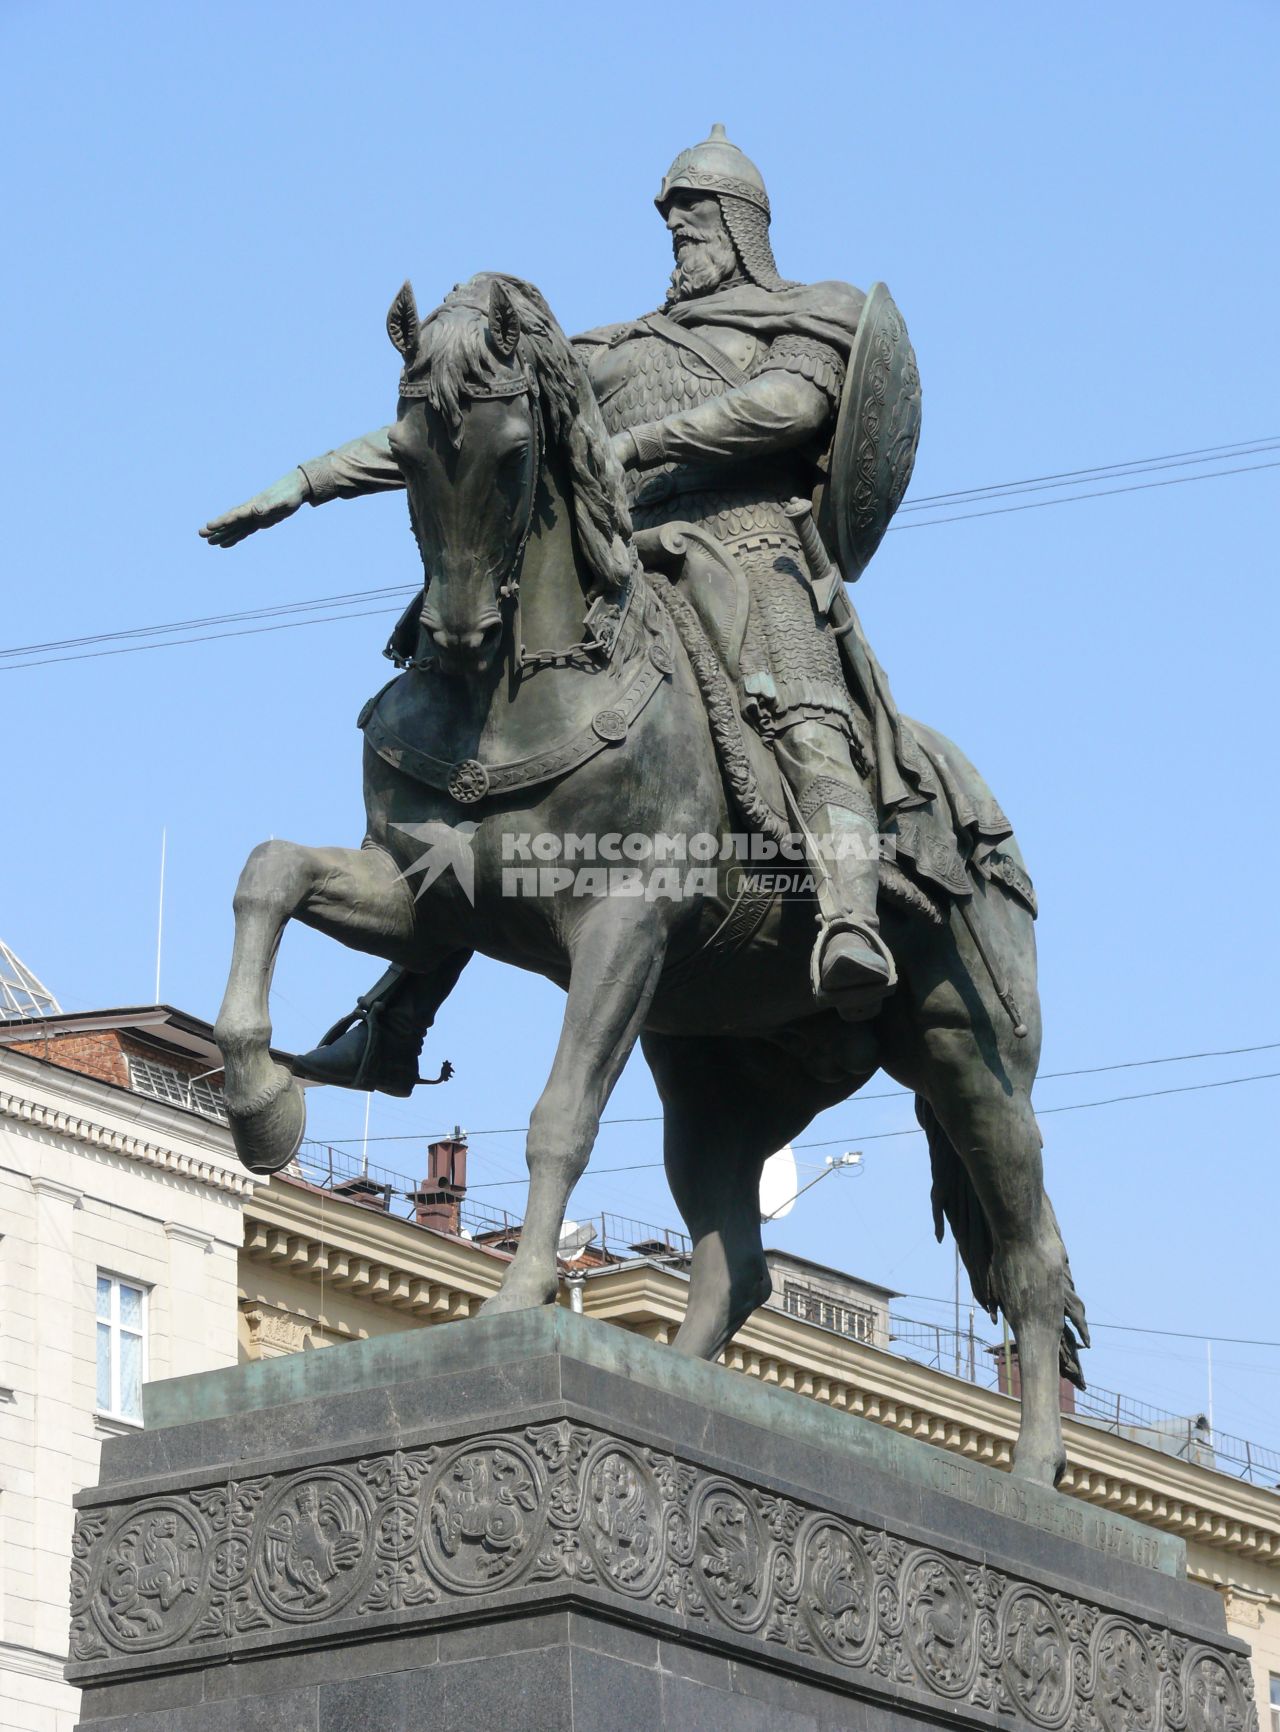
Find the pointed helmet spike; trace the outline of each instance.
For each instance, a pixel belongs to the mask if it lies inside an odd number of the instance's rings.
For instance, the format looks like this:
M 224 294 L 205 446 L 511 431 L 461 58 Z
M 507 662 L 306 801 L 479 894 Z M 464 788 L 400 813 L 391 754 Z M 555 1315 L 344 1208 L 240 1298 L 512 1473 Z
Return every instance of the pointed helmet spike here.
M 724 125 L 716 122 L 705 140 L 681 152 L 676 158 L 665 176 L 655 202 L 660 212 L 672 193 L 678 190 L 692 190 L 741 199 L 769 217 L 770 206 L 762 175 L 757 167 L 737 146 L 727 139 Z

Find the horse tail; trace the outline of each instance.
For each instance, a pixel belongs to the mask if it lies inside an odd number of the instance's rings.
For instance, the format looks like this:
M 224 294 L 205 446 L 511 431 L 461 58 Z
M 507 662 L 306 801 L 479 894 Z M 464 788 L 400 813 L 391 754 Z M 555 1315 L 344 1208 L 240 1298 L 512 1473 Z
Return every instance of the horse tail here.
M 914 1108 L 929 1145 L 932 1179 L 931 1199 L 935 1234 L 940 1243 L 949 1223 L 975 1299 L 995 1322 L 1003 1305 L 995 1259 L 995 1244 L 990 1222 L 966 1167 L 929 1102 L 917 1094 Z M 1079 1355 L 1080 1347 L 1090 1345 L 1083 1303 L 1075 1288 L 1064 1246 L 1063 1253 L 1065 1276 L 1064 1318 L 1059 1347 L 1060 1374 L 1082 1391 L 1086 1386 Z M 1050 1230 L 1063 1243 L 1051 1201 L 1044 1197 Z

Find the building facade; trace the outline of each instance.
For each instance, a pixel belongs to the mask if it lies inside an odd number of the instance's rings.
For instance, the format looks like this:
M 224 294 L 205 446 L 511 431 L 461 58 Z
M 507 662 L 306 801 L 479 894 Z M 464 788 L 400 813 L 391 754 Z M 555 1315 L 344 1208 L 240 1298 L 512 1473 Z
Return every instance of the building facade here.
M 424 1186 L 386 1174 L 344 1180 L 332 1157 L 273 1180 L 246 1204 L 241 1280 L 242 1341 L 246 1354 L 317 1349 L 340 1341 L 471 1316 L 499 1284 L 519 1226 L 493 1223 L 454 1196 L 453 1217 L 419 1221 Z M 891 1292 L 784 1252 L 768 1253 L 776 1292 L 745 1325 L 723 1357 L 727 1367 L 934 1444 L 956 1456 L 954 1489 L 963 1496 L 967 1461 L 1008 1468 L 1020 1418 L 1018 1400 L 1003 1391 L 1010 1365 L 1002 1360 L 994 1389 L 903 1354 L 901 1329 L 890 1317 Z M 1261 1728 L 1280 1732 L 1270 1704 L 1280 1707 L 1280 1490 L 1208 1466 L 1203 1451 L 1174 1453 L 1069 1407 L 1063 1419 L 1069 1463 L 1062 1490 L 1076 1500 L 1125 1515 L 1186 1539 L 1190 1576 L 1222 1594 L 1229 1630 L 1251 1644 Z M 629 1247 L 606 1216 L 592 1239 L 566 1260 L 561 1302 L 662 1343 L 672 1340 L 683 1316 L 687 1286 L 681 1235 L 630 1223 L 635 1244 Z M 398 1195 L 415 1218 L 400 1218 L 387 1206 Z
M 262 1185 L 235 1162 L 216 1084 L 219 1060 L 208 1025 L 161 1007 L 88 1016 L 52 1016 L 0 1028 L 0 1725 L 1 1732 L 72 1732 L 76 1693 L 60 1681 L 67 1639 L 72 1494 L 95 1480 L 101 1438 L 138 1423 L 141 1382 L 467 1318 L 498 1288 L 520 1231 L 519 1220 L 467 1203 L 465 1139 L 459 1135 L 427 1150 L 421 1181 L 380 1172 L 312 1145 L 290 1171 Z M 929 1364 L 913 1357 L 890 1291 L 785 1252 L 768 1252 L 775 1294 L 745 1325 L 724 1357 L 729 1368 L 938 1445 L 955 1456 L 955 1490 L 963 1495 L 967 1461 L 1008 1467 L 1018 1424 L 1016 1365 L 1003 1356 L 995 1389 L 971 1380 L 979 1356 L 968 1342 L 969 1378 L 949 1374 L 950 1348 Z M 1229 1629 L 1252 1645 L 1261 1727 L 1280 1732 L 1280 1593 L 1280 1492 L 1215 1468 L 1213 1451 L 1167 1449 L 1081 1412 L 1066 1415 L 1067 1495 L 1186 1538 L 1191 1575 L 1222 1593 Z M 562 1303 L 665 1344 L 684 1316 L 689 1242 L 679 1234 L 605 1216 L 566 1235 Z
M 0 1024 L 0 1725 L 4 1732 L 72 1732 L 79 1694 L 61 1680 L 67 1652 L 73 1494 L 96 1480 L 101 1439 L 140 1424 L 143 1381 L 235 1364 L 238 1356 L 238 1260 L 243 1239 L 242 1206 L 254 1187 L 234 1156 L 207 1073 L 219 1061 L 206 1026 L 162 1007 L 92 1016 L 55 1016 Z

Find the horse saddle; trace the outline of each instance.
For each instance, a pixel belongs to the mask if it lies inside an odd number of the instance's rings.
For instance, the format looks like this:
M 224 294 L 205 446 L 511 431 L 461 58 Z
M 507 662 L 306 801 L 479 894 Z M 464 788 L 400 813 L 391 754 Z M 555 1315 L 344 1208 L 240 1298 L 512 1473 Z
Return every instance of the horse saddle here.
M 882 889 L 897 903 L 936 922 L 945 903 L 972 895 L 972 873 L 996 882 L 1035 915 L 1036 895 L 1009 825 L 983 778 L 952 742 L 894 709 L 892 730 L 886 721 L 889 699 L 867 729 L 873 751 L 904 759 L 913 769 L 915 784 L 909 801 L 881 804 L 881 827 L 895 841 L 896 859 L 881 862 Z M 670 579 L 671 610 L 699 680 L 729 788 L 752 828 L 790 830 L 786 798 L 776 757 L 749 717 L 751 698 L 741 668 L 749 598 L 746 577 L 728 550 L 697 525 L 676 521 L 636 533 L 636 545 L 646 569 Z M 842 635 L 842 657 L 855 707 L 875 701 L 884 678 L 859 629 Z M 713 678 L 698 668 L 699 647 L 690 636 L 702 637 L 703 662 L 714 661 Z
M 730 553 L 710 533 L 691 523 L 675 521 L 635 533 L 635 542 L 643 565 L 649 573 L 658 572 L 672 580 L 673 594 L 688 604 L 725 683 L 750 775 L 767 810 L 783 826 L 787 824 L 785 795 L 776 758 L 764 739 L 744 716 L 741 661 L 748 620 L 749 592 L 745 575 Z M 686 642 L 686 651 L 696 647 Z

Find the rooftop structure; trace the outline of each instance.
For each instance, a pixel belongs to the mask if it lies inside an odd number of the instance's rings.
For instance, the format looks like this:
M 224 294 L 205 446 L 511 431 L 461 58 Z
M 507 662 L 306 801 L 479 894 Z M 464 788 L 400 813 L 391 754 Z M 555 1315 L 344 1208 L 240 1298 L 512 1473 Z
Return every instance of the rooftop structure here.
M 7 944 L 0 940 L 0 1023 L 60 1013 L 60 1007 L 53 995 Z

